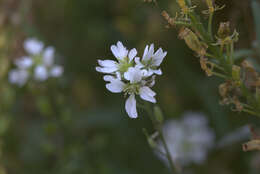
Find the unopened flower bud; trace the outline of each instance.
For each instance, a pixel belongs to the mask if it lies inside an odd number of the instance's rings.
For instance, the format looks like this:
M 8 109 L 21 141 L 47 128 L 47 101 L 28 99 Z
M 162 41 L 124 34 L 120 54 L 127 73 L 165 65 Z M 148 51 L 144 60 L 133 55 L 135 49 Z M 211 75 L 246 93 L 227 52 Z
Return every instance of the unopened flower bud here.
M 185 0 L 177 0 L 177 2 L 181 8 L 183 13 L 186 14 L 189 12 L 189 9 L 186 4 Z
M 239 66 L 235 65 L 233 65 L 232 68 L 232 78 L 236 81 L 240 81 L 240 72 L 241 68 Z
M 230 35 L 230 22 L 221 22 L 218 30 L 218 37 L 222 39 L 224 39 Z
M 179 36 L 182 39 L 184 39 L 189 48 L 194 51 L 200 56 L 202 56 L 206 54 L 206 46 L 201 42 L 199 40 L 196 34 L 188 28 L 185 28 L 180 31 Z
M 209 12 L 212 13 L 215 11 L 213 3 L 213 0 L 206 0 L 207 5 L 209 9 Z
M 154 114 L 157 122 L 159 123 L 163 123 L 164 119 L 163 114 L 160 108 L 161 107 L 156 106 L 152 109 L 154 109 Z

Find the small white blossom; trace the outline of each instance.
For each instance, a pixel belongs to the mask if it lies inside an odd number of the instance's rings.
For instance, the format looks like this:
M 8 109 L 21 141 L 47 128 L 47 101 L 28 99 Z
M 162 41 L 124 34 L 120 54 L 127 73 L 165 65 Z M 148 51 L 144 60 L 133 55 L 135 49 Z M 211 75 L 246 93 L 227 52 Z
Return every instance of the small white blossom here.
M 28 53 L 33 55 L 40 54 L 42 51 L 44 47 L 44 44 L 40 41 L 36 40 L 38 39 L 32 38 L 28 38 L 30 39 L 26 39 L 24 43 L 24 48 Z
M 113 45 L 111 46 L 111 50 L 113 54 L 117 59 L 117 61 L 111 60 L 98 60 L 99 66 L 100 67 L 96 67 L 96 69 L 98 72 L 105 73 L 112 73 L 119 72 L 123 74 L 123 73 L 127 71 L 129 67 L 133 66 L 133 60 L 137 54 L 137 50 L 134 48 L 130 50 L 130 52 L 128 51 L 120 41 L 119 42 L 118 40 L 117 45 Z
M 125 109 L 130 118 L 137 118 L 138 116 L 136 105 L 136 96 L 140 96 L 140 98 L 144 100 L 153 103 L 157 103 L 155 98 L 156 94 L 151 88 L 155 83 L 155 75 L 151 75 L 154 73 L 156 74 L 160 74 L 161 70 L 155 70 L 154 68 L 152 73 L 150 72 L 153 67 L 149 67 L 135 63 L 139 61 L 135 61 L 137 54 L 137 50 L 135 49 L 128 50 L 119 40 L 116 45 L 111 45 L 111 50 L 117 61 L 111 60 L 98 60 L 99 67 L 95 67 L 97 71 L 102 73 L 109 74 L 104 76 L 104 80 L 109 83 L 106 84 L 106 88 L 113 93 L 123 93 L 128 96 L 125 105 Z M 151 52 L 146 46 L 144 57 L 144 61 L 145 60 L 152 62 L 152 66 L 160 67 L 159 66 L 166 55 L 166 53 L 163 53 L 161 49 L 154 53 L 152 44 L 152 48 Z
M 177 161 L 184 166 L 190 164 L 190 163 L 201 164 L 206 160 L 208 151 L 213 147 L 214 143 L 215 136 L 212 130 L 208 127 L 208 123 L 206 119 L 203 114 L 190 112 L 184 115 L 182 120 L 171 120 L 165 123 L 163 129 L 163 133 L 165 137 L 167 145 L 169 149 L 171 156 L 174 161 Z M 165 151 L 160 141 L 159 143 L 159 147 L 164 153 Z M 159 157 L 163 158 L 162 156 Z
M 148 70 L 148 76 L 152 75 L 153 74 L 161 75 L 162 73 L 161 69 L 157 69 L 161 64 L 163 60 L 167 54 L 167 52 L 163 52 L 163 51 L 160 47 L 154 54 L 154 44 L 152 44 L 149 46 L 147 45 L 143 54 L 142 60 L 141 61 L 139 57 L 135 58 L 135 61 L 138 67 L 139 66 L 140 68 L 144 68 Z
M 48 47 L 44 49 L 44 44 L 36 39 L 32 38 L 28 39 L 26 39 L 24 43 L 24 47 L 28 54 L 27 56 L 24 56 L 15 60 L 14 63 L 16 65 L 17 69 L 10 71 L 9 75 L 9 79 L 10 83 L 16 84 L 20 86 L 22 86 L 26 83 L 29 78 L 32 78 L 37 81 L 41 81 L 41 82 L 46 80 L 50 77 L 55 77 L 55 78 L 59 77 L 63 74 L 63 70 L 64 71 L 62 66 L 55 65 L 54 62 L 55 51 L 54 47 Z

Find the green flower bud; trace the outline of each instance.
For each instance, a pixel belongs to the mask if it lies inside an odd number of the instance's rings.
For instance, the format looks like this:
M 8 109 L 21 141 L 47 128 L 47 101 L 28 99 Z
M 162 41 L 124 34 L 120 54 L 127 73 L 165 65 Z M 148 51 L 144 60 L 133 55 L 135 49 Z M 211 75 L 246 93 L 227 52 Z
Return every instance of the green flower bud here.
M 161 124 L 162 122 L 163 124 L 164 119 L 163 114 L 159 106 L 156 106 L 152 109 L 154 109 L 154 114 L 157 122 Z

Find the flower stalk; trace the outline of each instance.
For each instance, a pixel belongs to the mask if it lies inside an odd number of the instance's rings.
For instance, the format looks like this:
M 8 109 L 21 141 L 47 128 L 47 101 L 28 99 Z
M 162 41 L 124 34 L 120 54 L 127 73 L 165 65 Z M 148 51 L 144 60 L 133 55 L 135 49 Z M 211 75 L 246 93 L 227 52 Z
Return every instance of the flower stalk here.
M 164 149 L 165 151 L 165 155 L 163 152 L 163 154 L 167 159 L 170 169 L 172 173 L 173 174 L 176 172 L 177 174 L 181 174 L 182 169 L 181 168 L 176 161 L 174 162 L 172 158 L 167 144 L 164 136 L 162 128 L 162 123 L 164 123 L 160 120 L 158 120 L 155 114 L 152 110 L 149 103 L 145 102 L 145 106 L 144 108 L 152 122 L 155 129 L 158 133 Z M 157 107 L 159 106 L 154 106 Z

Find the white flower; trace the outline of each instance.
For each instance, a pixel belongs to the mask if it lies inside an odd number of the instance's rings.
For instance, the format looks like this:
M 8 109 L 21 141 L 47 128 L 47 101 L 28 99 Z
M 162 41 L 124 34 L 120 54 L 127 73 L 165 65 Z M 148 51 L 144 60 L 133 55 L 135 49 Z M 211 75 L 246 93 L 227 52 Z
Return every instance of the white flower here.
M 163 51 L 160 47 L 154 54 L 154 44 L 152 44 L 149 46 L 147 45 L 143 54 L 142 60 L 141 61 L 139 57 L 135 58 L 135 61 L 138 67 L 139 66 L 140 68 L 144 68 L 148 70 L 148 76 L 152 75 L 153 74 L 161 75 L 162 73 L 161 69 L 157 69 L 161 64 L 163 60 L 167 54 L 167 52 L 163 52 Z
M 17 84 L 18 86 L 22 86 L 27 82 L 28 78 L 28 72 L 26 70 L 18 69 L 14 69 L 16 70 L 11 70 L 9 73 L 9 82 L 13 84 Z
M 54 66 L 50 71 L 50 76 L 55 77 L 59 77 L 63 74 L 64 70 L 62 66 Z
M 44 45 L 43 43 L 34 38 L 28 38 L 30 39 L 26 39 L 24 43 L 24 48 L 28 53 L 33 55 L 40 54 L 42 52 Z
M 202 114 L 189 112 L 184 115 L 183 119 L 179 121 L 175 120 L 171 120 L 166 123 L 163 128 L 163 133 L 172 158 L 175 162 L 176 160 L 183 165 L 187 165 L 191 163 L 200 164 L 206 160 L 208 151 L 213 145 L 215 136 L 212 131 L 208 126 L 208 123 L 206 119 Z M 160 141 L 159 147 L 161 151 L 165 151 Z M 159 157 L 163 158 L 162 156 Z
M 30 57 L 26 56 L 24 56 L 20 58 L 15 60 L 15 62 L 14 62 L 17 67 L 21 69 L 26 69 L 32 66 L 33 65 L 33 61 Z
M 24 41 L 24 47 L 27 52 L 30 56 L 24 56 L 20 58 L 15 60 L 14 63 L 16 65 L 17 69 L 13 70 L 9 73 L 9 79 L 10 83 L 16 84 L 20 86 L 24 85 L 27 81 L 27 79 L 34 77 L 34 79 L 40 81 L 44 81 L 48 79 L 50 77 L 60 77 L 63 73 L 63 67 L 54 64 L 54 59 L 55 51 L 54 47 L 50 47 L 50 46 L 44 49 L 44 44 L 36 39 L 34 38 L 29 38 Z
M 48 72 L 45 66 L 39 65 L 41 66 L 37 66 L 34 71 L 34 76 L 36 80 L 43 81 L 47 80 L 48 76 Z
M 98 60 L 99 66 L 100 67 L 96 67 L 96 71 L 103 73 L 110 73 L 121 72 L 123 73 L 127 71 L 129 67 L 130 67 L 134 64 L 132 64 L 133 60 L 137 54 L 137 50 L 135 48 L 130 50 L 130 52 L 126 49 L 120 41 L 119 42 L 118 40 L 117 45 L 113 45 L 111 46 L 111 50 L 113 54 L 117 59 L 117 61 L 111 60 Z
M 138 61 L 137 55 L 137 51 L 135 48 L 128 51 L 126 47 L 118 40 L 117 45 L 111 45 L 111 51 L 118 61 L 110 60 L 98 60 L 99 67 L 95 67 L 97 71 L 102 73 L 109 74 L 104 76 L 104 80 L 107 81 L 106 88 L 113 93 L 123 93 L 128 96 L 128 97 L 125 103 L 125 109 L 130 118 L 137 118 L 138 116 L 136 105 L 136 96 L 140 96 L 140 98 L 148 102 L 157 103 L 155 98 L 156 94 L 151 88 L 155 83 L 155 75 L 152 76 L 153 73 L 157 74 L 161 74 L 161 70 L 154 69 L 155 67 L 157 68 L 161 63 L 166 54 L 160 48 L 155 54 L 152 45 L 150 49 L 146 47 L 142 62 Z M 149 67 L 147 63 L 146 65 L 142 64 L 143 63 L 150 62 Z

